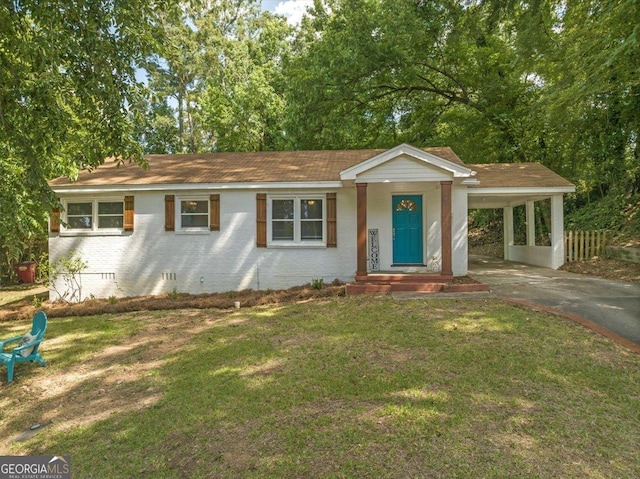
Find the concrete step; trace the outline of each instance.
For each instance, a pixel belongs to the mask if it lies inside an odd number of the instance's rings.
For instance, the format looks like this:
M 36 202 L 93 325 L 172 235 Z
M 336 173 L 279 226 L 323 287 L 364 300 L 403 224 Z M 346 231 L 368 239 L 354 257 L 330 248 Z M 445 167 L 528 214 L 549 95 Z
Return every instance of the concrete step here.
M 433 293 L 442 291 L 445 285 L 444 283 L 418 283 L 396 282 L 386 282 L 388 283 L 378 282 L 368 283 L 358 282 L 360 283 L 346 284 L 346 294 L 360 294 L 375 293 L 398 292 L 416 292 Z
M 382 293 L 397 292 L 446 293 L 490 292 L 489 285 L 481 283 L 468 283 L 460 284 L 425 282 L 414 283 L 406 282 L 389 282 L 375 281 L 373 282 L 357 282 L 346 285 L 346 294 L 351 295 L 359 294 Z
M 355 280 L 357 284 L 359 282 L 372 284 L 375 283 L 446 283 L 452 280 L 453 276 L 444 276 L 436 274 L 429 275 L 409 274 L 370 274 L 366 276 L 356 276 Z

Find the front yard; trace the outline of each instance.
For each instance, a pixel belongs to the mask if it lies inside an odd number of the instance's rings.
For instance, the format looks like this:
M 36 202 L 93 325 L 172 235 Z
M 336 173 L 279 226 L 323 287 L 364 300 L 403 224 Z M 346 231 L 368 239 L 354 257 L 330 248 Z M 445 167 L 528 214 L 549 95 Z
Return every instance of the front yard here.
M 227 311 L 190 309 L 51 319 L 46 340 L 41 350 L 50 366 L 18 365 L 14 383 L 7 385 L 5 368 L 0 369 L 0 454 L 70 454 L 74 478 L 255 477 L 390 477 L 530 477 L 601 478 L 640 477 L 640 356 L 574 323 L 486 298 L 473 300 L 439 299 L 396 301 L 389 297 L 329 298 Z M 0 322 L 0 339 L 29 329 L 28 321 Z M 8 443 L 36 423 L 45 425 L 27 441 Z

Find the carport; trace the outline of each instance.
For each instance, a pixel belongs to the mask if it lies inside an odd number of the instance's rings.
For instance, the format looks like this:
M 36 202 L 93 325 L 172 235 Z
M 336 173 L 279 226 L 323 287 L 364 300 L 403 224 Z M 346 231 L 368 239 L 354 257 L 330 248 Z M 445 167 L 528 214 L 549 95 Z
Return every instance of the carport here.
M 563 201 L 565 194 L 575 192 L 575 185 L 538 163 L 521 163 L 517 164 L 491 164 L 470 166 L 477 174 L 478 184 L 468 189 L 468 209 L 502 209 L 504 230 L 504 260 L 557 269 L 564 264 L 564 234 Z M 540 203 L 548 210 L 549 224 L 548 241 L 543 244 L 536 244 L 536 214 L 543 208 L 536 208 L 536 203 Z M 525 236 L 517 242 L 515 237 L 514 208 L 524 209 Z

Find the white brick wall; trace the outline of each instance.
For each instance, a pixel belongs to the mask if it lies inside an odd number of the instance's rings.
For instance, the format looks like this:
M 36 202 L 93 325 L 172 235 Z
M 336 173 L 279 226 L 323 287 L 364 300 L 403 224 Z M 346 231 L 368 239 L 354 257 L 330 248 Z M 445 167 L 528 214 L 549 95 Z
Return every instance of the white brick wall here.
M 318 277 L 329 283 L 336 278 L 342 281 L 353 280 L 356 268 L 355 211 L 355 189 L 341 189 L 337 196 L 337 208 L 338 248 L 256 248 L 256 191 L 223 191 L 220 195 L 221 225 L 220 231 L 192 234 L 164 231 L 164 195 L 175 192 L 135 192 L 135 225 L 133 233 L 119 236 L 67 236 L 63 234 L 50 237 L 49 244 L 51 262 L 75 252 L 89 264 L 81 276 L 83 297 L 135 296 L 164 293 L 176 290 L 181 292 L 200 293 L 248 289 L 279 289 L 307 283 Z M 52 290 L 51 299 L 57 299 L 56 293 Z M 59 280 L 57 289 L 64 287 Z M 182 195 L 199 193 L 194 191 Z
M 327 191 L 309 190 L 284 191 L 220 190 L 221 229 L 217 231 L 192 234 L 164 231 L 164 194 L 208 196 L 211 191 L 201 192 L 127 192 L 135 196 L 134 233 L 114 236 L 90 236 L 52 235 L 49 241 L 50 258 L 53 262 L 74 252 L 88 263 L 88 267 L 81 276 L 82 297 L 136 296 L 166 293 L 174 290 L 196 294 L 246 289 L 279 289 L 307 283 L 314 279 L 352 281 L 356 270 L 356 192 L 353 186 L 337 190 L 337 248 L 256 248 L 256 192 L 279 194 L 322 193 Z M 391 194 L 398 192 L 417 192 L 424 196 L 425 262 L 435 255 L 440 261 L 440 191 L 435 189 L 434 183 L 387 184 L 379 183 L 368 186 L 368 228 L 380 229 L 381 269 L 391 269 Z M 453 231 L 464 236 L 454 244 L 453 270 L 456 275 L 467 274 L 466 226 L 467 210 L 465 187 L 454 187 Z M 51 290 L 51 299 L 57 299 L 56 291 Z M 64 288 L 59 280 L 58 291 Z

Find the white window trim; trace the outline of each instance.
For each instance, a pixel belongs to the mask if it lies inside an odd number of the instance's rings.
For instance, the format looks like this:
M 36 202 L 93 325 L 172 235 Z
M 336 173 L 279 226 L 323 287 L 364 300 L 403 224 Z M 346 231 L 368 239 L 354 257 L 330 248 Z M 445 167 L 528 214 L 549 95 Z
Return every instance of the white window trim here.
M 60 226 L 60 234 L 63 236 L 113 236 L 122 235 L 129 232 L 124 232 L 124 220 L 125 212 L 124 197 L 110 197 L 92 198 L 83 197 L 66 199 L 62 201 L 64 209 L 62 219 L 64 223 L 68 223 L 68 205 L 74 203 L 92 203 L 92 228 L 70 228 L 61 223 Z M 118 202 L 123 204 L 123 228 L 98 228 L 98 203 Z
M 201 195 L 192 195 L 188 196 L 175 196 L 175 233 L 178 234 L 210 234 L 210 220 L 211 222 L 210 213 L 211 215 L 210 197 Z M 205 226 L 199 227 L 182 227 L 182 220 L 181 203 L 184 201 L 202 201 L 207 203 L 207 221 Z
M 293 247 L 298 248 L 326 248 L 327 230 L 326 207 L 327 206 L 326 195 L 322 194 L 298 194 L 294 195 L 267 195 L 267 247 L 272 248 L 284 247 L 287 248 Z M 272 240 L 272 221 L 273 200 L 294 200 L 294 240 Z M 300 200 L 322 200 L 322 240 L 301 240 L 301 231 Z

